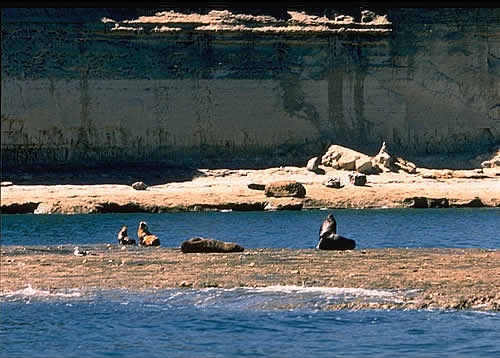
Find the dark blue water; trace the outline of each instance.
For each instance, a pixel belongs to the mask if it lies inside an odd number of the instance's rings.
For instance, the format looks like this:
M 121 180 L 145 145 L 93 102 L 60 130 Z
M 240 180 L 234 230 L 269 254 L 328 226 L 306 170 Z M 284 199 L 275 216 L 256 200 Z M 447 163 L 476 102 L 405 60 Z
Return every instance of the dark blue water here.
M 107 357 L 111 356 L 134 357 L 216 357 L 255 356 L 268 357 L 394 356 L 417 357 L 442 356 L 465 357 L 500 357 L 500 317 L 498 312 L 478 312 L 471 310 L 358 310 L 328 310 L 328 305 L 353 299 L 397 301 L 401 292 L 369 290 L 354 288 L 309 288 L 291 287 L 186 290 L 174 289 L 136 293 L 118 290 L 106 291 L 73 291 L 50 293 L 28 287 L 18 292 L 0 292 L 0 357 L 62 357 L 78 356 Z M 135 236 L 139 220 L 147 221 L 152 232 L 159 236 L 164 247 L 178 247 L 181 242 L 197 235 L 236 242 L 248 248 L 313 248 L 317 242 L 319 227 L 327 214 L 333 213 L 337 220 L 339 233 L 356 240 L 359 248 L 408 247 L 500 248 L 500 209 L 461 209 L 391 210 L 344 210 L 281 212 L 237 212 L 215 213 L 64 215 L 2 215 L 2 245 L 36 245 L 116 243 L 116 234 L 123 225 L 128 225 L 130 236 Z
M 124 224 L 129 228 L 129 236 L 136 237 L 139 222 L 144 219 L 149 225 L 150 231 L 159 237 L 163 247 L 179 247 L 182 242 L 194 236 L 210 237 L 220 240 L 236 242 L 248 248 L 313 248 L 317 244 L 319 227 L 328 214 L 334 214 L 337 222 L 337 233 L 357 241 L 357 248 L 418 247 L 500 248 L 500 208 L 463 209 L 421 209 L 341 210 L 313 211 L 241 212 L 214 212 L 151 214 L 146 213 L 122 214 L 62 215 L 1 215 L 2 245 L 11 245 L 98 244 L 103 243 L 117 243 L 116 235 Z
M 264 357 L 398 356 L 413 357 L 444 356 L 462 357 L 500 356 L 500 315 L 494 312 L 448 311 L 322 310 L 327 303 L 335 301 L 335 294 L 327 292 L 273 291 L 256 292 L 250 289 L 168 290 L 144 293 L 131 293 L 120 291 L 109 291 L 80 296 L 73 292 L 60 297 L 28 289 L 3 298 L 2 306 L 2 320 L 0 328 L 1 356 L 33 356 L 68 357 L 72 356 L 211 357 L 259 356 Z M 309 306 L 292 309 L 282 309 L 279 304 L 294 302 L 311 302 Z

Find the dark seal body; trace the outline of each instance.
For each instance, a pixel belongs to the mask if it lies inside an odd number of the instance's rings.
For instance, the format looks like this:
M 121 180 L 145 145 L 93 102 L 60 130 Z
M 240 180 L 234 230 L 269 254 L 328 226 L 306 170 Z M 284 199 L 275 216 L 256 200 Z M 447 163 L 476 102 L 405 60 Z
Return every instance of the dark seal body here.
M 353 250 L 356 245 L 355 240 L 349 239 L 341 236 L 337 234 L 333 234 L 332 236 L 324 238 L 320 238 L 320 239 L 315 249 L 324 250 Z
M 356 244 L 354 240 L 346 238 L 336 234 L 336 221 L 333 215 L 328 215 L 320 228 L 319 233 L 319 241 L 315 249 L 324 250 L 351 250 L 355 248 Z
M 117 237 L 118 242 L 122 245 L 135 245 L 136 241 L 128 236 L 127 231 L 127 227 L 125 226 L 124 225 L 118 234 Z
M 240 252 L 245 251 L 243 247 L 235 243 L 219 241 L 214 239 L 208 239 L 200 237 L 195 237 L 186 241 L 181 244 L 181 251 L 184 253 L 219 253 L 236 252 Z

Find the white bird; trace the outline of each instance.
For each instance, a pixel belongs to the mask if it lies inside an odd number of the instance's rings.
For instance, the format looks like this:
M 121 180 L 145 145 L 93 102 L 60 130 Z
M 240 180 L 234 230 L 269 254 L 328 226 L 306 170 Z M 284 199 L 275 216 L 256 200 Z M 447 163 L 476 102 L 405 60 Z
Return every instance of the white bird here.
M 80 251 L 79 247 L 78 246 L 74 248 L 74 252 L 73 252 L 75 256 L 86 256 L 88 253 L 88 251 Z

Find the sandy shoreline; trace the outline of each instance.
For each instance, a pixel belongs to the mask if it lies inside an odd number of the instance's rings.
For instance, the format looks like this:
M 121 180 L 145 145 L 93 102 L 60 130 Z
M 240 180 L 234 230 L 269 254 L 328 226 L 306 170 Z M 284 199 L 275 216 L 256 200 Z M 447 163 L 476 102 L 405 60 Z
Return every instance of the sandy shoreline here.
M 301 167 L 282 167 L 257 170 L 199 169 L 194 176 L 183 181 L 162 181 L 160 177 L 153 180 L 150 172 L 142 177 L 129 178 L 128 185 L 126 177 L 106 176 L 106 184 L 101 184 L 103 178 L 96 177 L 59 179 L 60 184 L 43 184 L 44 180 L 52 183 L 56 174 L 36 180 L 11 179 L 4 176 L 3 181 L 12 181 L 13 185 L 1 187 L 2 213 L 51 213 L 71 214 L 76 213 L 134 212 L 162 212 L 220 210 L 292 210 L 330 208 L 398 208 L 419 206 L 414 197 L 427 198 L 428 206 L 447 207 L 484 207 L 500 207 L 500 173 L 498 169 L 486 169 L 481 173 L 470 170 L 436 170 L 419 168 L 419 174 L 395 173 L 391 172 L 368 176 L 367 185 L 355 186 L 349 183 L 347 171 L 323 167 L 325 174 L 316 174 Z M 302 183 L 306 189 L 306 198 L 267 198 L 263 191 L 248 188 L 249 183 L 266 184 L 278 180 L 293 180 Z M 322 184 L 331 177 L 340 177 L 343 187 L 339 189 L 328 188 Z M 147 190 L 135 190 L 130 185 L 139 179 L 149 185 Z M 81 181 L 97 184 L 70 184 Z
M 115 244 L 81 246 L 94 254 L 83 257 L 73 256 L 73 245 L 45 246 L 2 246 L 2 294 L 30 287 L 55 293 L 76 289 L 84 294 L 98 290 L 123 289 L 131 291 L 158 290 L 172 288 L 190 289 L 282 286 L 354 288 L 390 291 L 394 294 L 390 299 L 370 299 L 362 298 L 329 306 L 328 309 L 455 309 L 500 310 L 500 251 L 484 249 L 444 249 L 438 248 L 414 249 L 396 248 L 343 251 L 326 251 L 310 249 L 293 250 L 289 249 L 252 249 L 239 253 L 184 254 L 177 248 L 157 248 L 121 247 Z
M 121 247 L 115 244 L 83 246 L 97 254 L 79 258 L 72 254 L 73 246 L 5 246 L 1 247 L 2 293 L 21 290 L 30 285 L 34 288 L 53 292 L 76 288 L 85 291 L 116 288 L 134 291 L 174 288 L 196 289 L 210 287 L 228 288 L 291 285 L 310 287 L 338 287 L 393 290 L 398 300 L 356 300 L 331 306 L 330 309 L 363 308 L 418 309 L 422 308 L 500 310 L 500 254 L 498 250 L 476 249 L 406 249 L 402 248 L 357 250 L 341 252 L 280 249 L 253 249 L 240 253 L 216 254 L 182 254 L 178 248 L 157 248 Z M 283 167 L 257 170 L 199 169 L 194 177 L 179 181 L 157 179 L 147 190 L 135 190 L 129 184 L 140 179 L 148 184 L 147 178 L 106 177 L 106 184 L 98 177 L 81 177 L 76 180 L 52 177 L 12 180 L 13 185 L 1 186 L 2 214 L 30 212 L 67 214 L 117 212 L 163 212 L 221 210 L 291 210 L 332 208 L 398 208 L 419 206 L 423 202 L 435 207 L 500 207 L 500 177 L 497 169 L 486 169 L 482 172 L 467 170 L 443 170 L 419 169 L 419 174 L 395 173 L 391 172 L 368 176 L 367 186 L 354 186 L 347 181 L 349 172 L 323 167 L 325 174 L 316 174 L 300 167 Z M 248 183 L 266 184 L 278 180 L 294 180 L 302 183 L 306 189 L 306 198 L 271 198 L 265 196 L 264 191 L 249 189 Z M 340 177 L 343 188 L 335 189 L 324 186 L 323 182 L 330 177 Z M 70 183 L 85 181 L 87 184 L 63 184 Z

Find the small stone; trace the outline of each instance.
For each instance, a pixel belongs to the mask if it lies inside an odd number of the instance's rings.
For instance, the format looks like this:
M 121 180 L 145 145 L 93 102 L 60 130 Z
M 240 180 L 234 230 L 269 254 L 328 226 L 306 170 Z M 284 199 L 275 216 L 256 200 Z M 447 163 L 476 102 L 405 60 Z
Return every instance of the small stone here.
M 366 175 L 364 174 L 349 174 L 349 179 L 352 184 L 356 186 L 362 186 L 366 184 L 367 180 Z
M 255 262 L 251 262 L 248 266 L 250 267 L 254 267 L 255 266 Z
M 336 177 L 337 178 L 330 178 L 323 182 L 323 185 L 329 188 L 333 188 L 337 189 L 342 187 L 341 186 L 340 178 Z
M 321 162 L 321 159 L 318 157 L 312 157 L 308 162 L 306 166 L 306 168 L 308 171 L 317 172 L 319 168 L 320 167 L 318 167 Z
M 248 183 L 247 186 L 249 189 L 256 190 L 265 190 L 265 184 L 252 183 Z
M 131 185 L 135 190 L 145 190 L 149 187 L 143 182 L 141 181 L 137 182 L 136 182 Z
M 297 274 L 300 272 L 297 270 L 293 270 L 292 269 L 291 274 Z

